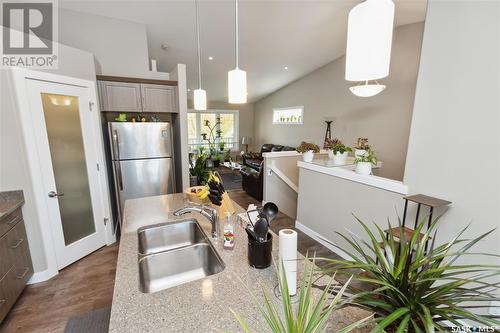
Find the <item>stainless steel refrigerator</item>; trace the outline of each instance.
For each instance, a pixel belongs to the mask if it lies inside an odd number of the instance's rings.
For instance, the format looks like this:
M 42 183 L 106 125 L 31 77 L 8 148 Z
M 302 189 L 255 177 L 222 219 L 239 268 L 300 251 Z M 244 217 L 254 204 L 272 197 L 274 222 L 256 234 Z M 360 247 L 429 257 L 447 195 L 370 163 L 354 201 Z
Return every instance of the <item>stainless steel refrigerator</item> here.
M 129 122 L 109 122 L 108 127 L 111 146 L 111 155 L 115 187 L 118 215 L 120 226 L 122 219 L 125 201 L 129 199 L 158 195 L 175 193 L 173 153 L 173 139 L 171 126 L 170 122 L 139 122 L 135 123 Z

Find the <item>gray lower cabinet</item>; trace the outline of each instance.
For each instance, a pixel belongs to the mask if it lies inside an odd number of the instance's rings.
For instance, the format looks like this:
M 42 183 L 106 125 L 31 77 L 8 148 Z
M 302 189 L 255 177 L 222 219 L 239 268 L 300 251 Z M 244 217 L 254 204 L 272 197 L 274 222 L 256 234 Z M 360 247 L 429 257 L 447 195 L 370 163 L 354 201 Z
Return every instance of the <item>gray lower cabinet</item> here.
M 0 234 L 0 321 L 1 323 L 25 287 L 28 281 L 33 274 L 33 268 L 24 223 L 20 208 L 12 213 L 0 219 L 0 230 L 3 234 Z
M 168 85 L 109 81 L 98 81 L 99 93 L 101 107 L 101 111 L 120 112 L 140 112 L 163 113 L 178 113 L 177 91 L 177 87 Z

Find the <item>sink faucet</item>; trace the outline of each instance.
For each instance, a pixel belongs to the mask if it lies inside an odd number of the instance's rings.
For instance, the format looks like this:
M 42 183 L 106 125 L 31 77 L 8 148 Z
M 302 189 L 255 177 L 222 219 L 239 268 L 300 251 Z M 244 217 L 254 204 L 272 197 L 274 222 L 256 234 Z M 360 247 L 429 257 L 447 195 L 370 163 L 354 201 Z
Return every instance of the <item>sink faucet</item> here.
M 208 206 L 202 205 L 198 205 L 190 202 L 190 205 L 179 209 L 172 213 L 175 216 L 179 216 L 191 212 L 195 212 L 199 213 L 208 219 L 211 223 L 212 227 L 212 231 L 211 231 L 213 239 L 218 239 L 219 235 L 219 215 L 217 209 Z

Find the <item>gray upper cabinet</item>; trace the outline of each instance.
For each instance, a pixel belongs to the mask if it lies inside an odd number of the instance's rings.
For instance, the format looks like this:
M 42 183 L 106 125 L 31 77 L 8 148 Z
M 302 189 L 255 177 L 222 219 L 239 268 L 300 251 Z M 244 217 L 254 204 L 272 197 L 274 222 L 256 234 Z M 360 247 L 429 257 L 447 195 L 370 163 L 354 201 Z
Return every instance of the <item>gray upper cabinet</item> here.
M 142 112 L 141 95 L 141 84 L 124 82 L 100 81 L 99 84 L 99 90 L 100 94 L 102 111 L 134 112 Z
M 102 111 L 127 112 L 138 112 L 167 113 L 178 112 L 177 101 L 177 88 L 174 86 L 155 84 L 106 81 L 98 81 L 99 92 Z
M 153 112 L 157 113 L 162 112 L 178 112 L 176 107 L 177 103 L 176 96 L 176 87 L 163 85 L 145 84 L 141 84 L 142 104 L 143 108 L 143 112 Z

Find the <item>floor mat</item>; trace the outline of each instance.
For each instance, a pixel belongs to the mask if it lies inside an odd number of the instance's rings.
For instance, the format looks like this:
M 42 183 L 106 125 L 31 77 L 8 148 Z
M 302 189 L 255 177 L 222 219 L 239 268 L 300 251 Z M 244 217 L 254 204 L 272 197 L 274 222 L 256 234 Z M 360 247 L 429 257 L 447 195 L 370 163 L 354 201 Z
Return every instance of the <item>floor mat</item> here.
M 86 333 L 90 332 L 95 333 L 104 333 L 108 332 L 111 309 L 111 307 L 94 310 L 84 314 L 72 317 L 69 319 L 64 332 L 67 333 Z

